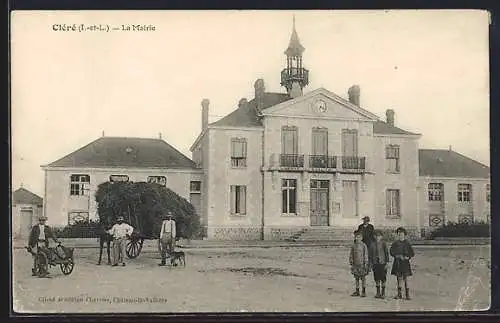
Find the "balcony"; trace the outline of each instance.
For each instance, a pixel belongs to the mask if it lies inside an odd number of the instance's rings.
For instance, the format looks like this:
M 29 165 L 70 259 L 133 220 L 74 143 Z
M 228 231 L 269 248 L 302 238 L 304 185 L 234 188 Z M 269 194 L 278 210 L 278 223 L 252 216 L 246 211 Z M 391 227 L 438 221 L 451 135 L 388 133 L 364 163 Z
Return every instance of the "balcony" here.
M 349 156 L 342 156 L 342 169 L 346 171 L 364 171 L 365 169 L 365 163 L 366 159 L 365 157 Z
M 307 155 L 295 154 L 279 154 L 275 153 L 270 155 L 269 168 L 265 167 L 262 170 L 277 171 L 291 171 L 325 173 L 355 173 L 353 174 L 367 173 L 366 164 L 366 157 L 348 156 Z
M 286 68 L 282 70 L 281 75 L 281 85 L 283 86 L 287 86 L 285 85 L 290 84 L 295 81 L 300 83 L 302 87 L 308 84 L 308 70 L 304 68 L 290 67 L 291 68 Z
M 304 155 L 288 154 L 280 154 L 280 167 L 291 168 L 303 168 L 304 166 Z
M 336 169 L 337 167 L 337 157 L 335 156 L 319 155 L 309 155 L 309 167 L 315 169 Z

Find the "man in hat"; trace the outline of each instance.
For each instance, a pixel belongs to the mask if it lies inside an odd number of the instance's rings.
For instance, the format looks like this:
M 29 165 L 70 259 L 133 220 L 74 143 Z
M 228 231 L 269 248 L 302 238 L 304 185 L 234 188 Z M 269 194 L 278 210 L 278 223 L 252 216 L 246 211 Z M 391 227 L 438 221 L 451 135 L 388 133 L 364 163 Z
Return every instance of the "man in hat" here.
M 374 227 L 370 222 L 370 217 L 366 216 L 362 218 L 363 222 L 363 223 L 358 226 L 358 230 L 362 233 L 362 241 L 366 244 L 369 249 L 371 245 L 375 240 L 374 231 Z
M 39 216 L 39 224 L 33 226 L 29 236 L 28 243 L 28 250 L 32 253 L 33 257 L 33 262 L 32 275 L 35 276 L 44 277 L 49 273 L 43 272 L 39 273 L 37 269 L 38 265 L 37 260 L 37 255 L 38 251 L 45 252 L 46 256 L 48 254 L 49 242 L 49 237 L 56 243 L 60 242 L 55 236 L 53 232 L 50 227 L 46 225 L 47 217 L 43 216 Z
M 168 211 L 165 219 L 162 223 L 159 240 L 160 240 L 161 252 L 161 261 L 160 266 L 165 266 L 166 262 L 167 252 L 169 256 L 173 250 L 176 236 L 176 225 L 175 221 L 172 216 L 172 212 Z
M 117 266 L 120 262 L 124 267 L 125 265 L 124 259 L 125 251 L 126 241 L 134 231 L 134 228 L 128 224 L 124 222 L 123 216 L 118 216 L 117 223 L 112 226 L 108 233 L 113 236 L 113 266 Z

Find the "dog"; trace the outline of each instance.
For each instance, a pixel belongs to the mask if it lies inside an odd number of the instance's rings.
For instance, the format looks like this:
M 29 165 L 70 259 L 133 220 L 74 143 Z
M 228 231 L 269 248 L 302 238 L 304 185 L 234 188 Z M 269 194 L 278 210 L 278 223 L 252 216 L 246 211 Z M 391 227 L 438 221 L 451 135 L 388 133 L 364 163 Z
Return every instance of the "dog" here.
M 170 262 L 171 266 L 176 266 L 179 264 L 183 266 L 184 267 L 186 266 L 185 257 L 185 252 L 183 251 L 174 251 L 170 253 Z

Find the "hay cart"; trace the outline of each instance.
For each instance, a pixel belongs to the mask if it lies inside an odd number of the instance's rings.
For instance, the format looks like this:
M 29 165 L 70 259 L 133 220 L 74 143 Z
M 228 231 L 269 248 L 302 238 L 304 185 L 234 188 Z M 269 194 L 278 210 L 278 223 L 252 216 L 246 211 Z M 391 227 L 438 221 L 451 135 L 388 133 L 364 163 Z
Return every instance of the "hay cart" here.
M 127 257 L 131 259 L 137 258 L 140 254 L 143 248 L 144 240 L 149 239 L 153 239 L 152 234 L 150 233 L 145 233 L 141 224 L 140 218 L 134 214 L 129 209 L 128 216 L 128 223 L 135 228 L 127 243 L 125 249 Z

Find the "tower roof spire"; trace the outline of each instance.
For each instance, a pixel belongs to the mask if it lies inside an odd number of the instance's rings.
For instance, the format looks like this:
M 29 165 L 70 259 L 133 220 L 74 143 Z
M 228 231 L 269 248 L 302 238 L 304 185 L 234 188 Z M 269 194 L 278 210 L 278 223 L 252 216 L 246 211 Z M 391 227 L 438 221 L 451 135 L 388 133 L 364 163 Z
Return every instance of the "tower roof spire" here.
M 286 49 L 285 54 L 288 56 L 301 56 L 305 49 L 301 44 L 296 30 L 295 21 L 295 15 L 293 15 L 293 27 L 291 36 L 288 48 Z

